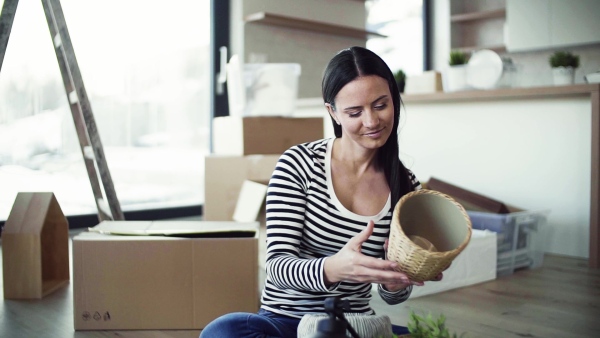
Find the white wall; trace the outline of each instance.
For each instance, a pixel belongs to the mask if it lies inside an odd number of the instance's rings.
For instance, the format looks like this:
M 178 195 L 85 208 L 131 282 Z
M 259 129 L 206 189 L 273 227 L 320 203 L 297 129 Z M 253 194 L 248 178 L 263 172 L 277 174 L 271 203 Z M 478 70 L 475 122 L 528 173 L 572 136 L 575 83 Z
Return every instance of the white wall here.
M 550 210 L 545 234 L 545 252 L 589 258 L 589 247 L 591 140 L 591 104 L 589 98 L 526 100 L 431 104 L 407 103 L 400 138 L 401 157 L 405 163 L 424 182 L 433 176 L 451 183 L 526 210 Z

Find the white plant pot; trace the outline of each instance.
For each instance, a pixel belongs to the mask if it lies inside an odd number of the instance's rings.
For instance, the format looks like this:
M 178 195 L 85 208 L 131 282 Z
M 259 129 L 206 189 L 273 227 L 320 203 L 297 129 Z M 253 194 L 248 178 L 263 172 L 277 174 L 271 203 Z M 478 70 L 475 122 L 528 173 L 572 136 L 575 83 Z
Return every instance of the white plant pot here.
M 555 67 L 557 68 L 552 68 L 554 85 L 569 85 L 574 83 L 574 81 L 575 69 L 571 67 Z
M 467 69 L 466 65 L 459 65 L 455 66 L 451 66 L 447 68 L 443 75 L 443 81 L 444 91 L 449 92 L 464 90 L 468 88 L 467 81 Z

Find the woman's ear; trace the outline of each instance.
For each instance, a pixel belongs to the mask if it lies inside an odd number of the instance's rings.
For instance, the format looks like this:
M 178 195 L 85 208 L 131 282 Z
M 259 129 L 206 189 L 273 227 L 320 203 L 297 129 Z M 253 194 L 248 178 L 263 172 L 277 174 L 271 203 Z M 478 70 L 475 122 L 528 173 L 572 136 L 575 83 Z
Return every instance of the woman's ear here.
M 340 121 L 337 118 L 334 107 L 330 104 L 329 103 L 325 103 L 327 110 L 331 117 L 335 122 L 336 124 L 340 125 Z

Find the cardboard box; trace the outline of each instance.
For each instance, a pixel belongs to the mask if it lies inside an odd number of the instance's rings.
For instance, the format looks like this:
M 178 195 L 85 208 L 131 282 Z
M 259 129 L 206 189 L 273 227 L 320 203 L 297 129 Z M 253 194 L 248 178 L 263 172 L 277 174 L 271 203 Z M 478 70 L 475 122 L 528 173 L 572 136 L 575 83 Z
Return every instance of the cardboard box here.
M 272 175 L 280 155 L 264 155 L 232 156 L 210 155 L 205 157 L 205 202 L 203 212 L 204 221 L 232 221 L 236 207 L 243 185 L 246 180 L 263 184 L 267 184 Z
M 240 191 L 232 219 L 237 222 L 250 222 L 257 221 L 262 210 L 266 199 L 267 185 L 247 180 L 245 180 Z
M 476 284 L 496 279 L 497 243 L 497 236 L 494 232 L 482 230 L 473 230 L 469 243 L 466 247 L 453 261 L 450 267 L 445 271 L 442 281 L 436 282 L 426 282 L 424 286 L 420 287 L 414 287 L 410 298 L 415 298 L 427 295 Z
M 324 122 L 322 117 L 299 118 L 291 117 L 281 117 L 249 116 L 243 117 L 226 116 L 213 118 L 213 148 L 214 154 L 225 155 L 230 155 L 281 154 L 291 146 L 324 138 Z
M 105 222 L 73 238 L 73 276 L 74 326 L 76 330 L 112 330 L 201 329 L 217 317 L 230 312 L 257 312 L 259 307 L 258 272 L 258 223 L 169 221 L 154 222 L 148 221 L 117 221 Z
M 426 188 L 439 191 L 451 196 L 464 206 L 471 220 L 473 229 L 486 230 L 497 232 L 497 276 L 511 275 L 515 270 L 522 268 L 536 268 L 543 264 L 544 249 L 543 245 L 545 226 L 549 210 L 526 211 L 479 194 L 469 191 L 435 178 L 431 178 L 426 184 Z
M 435 190 L 451 196 L 463 205 L 466 210 L 479 211 L 495 213 L 505 214 L 510 212 L 509 207 L 503 203 L 494 199 L 466 190 L 436 178 L 432 177 L 426 184 L 427 189 Z
M 69 242 L 68 223 L 53 193 L 49 192 L 20 192 L 17 196 L 2 232 L 3 281 L 4 299 L 39 299 L 68 284 L 70 279 L 69 262 Z

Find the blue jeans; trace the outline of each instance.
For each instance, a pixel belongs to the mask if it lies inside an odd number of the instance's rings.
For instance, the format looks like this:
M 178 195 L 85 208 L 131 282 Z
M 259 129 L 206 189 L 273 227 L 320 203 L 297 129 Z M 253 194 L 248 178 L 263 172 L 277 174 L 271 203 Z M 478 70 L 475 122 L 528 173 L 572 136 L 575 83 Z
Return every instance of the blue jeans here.
M 258 314 L 237 312 L 224 315 L 214 320 L 205 327 L 200 334 L 200 338 L 285 338 L 297 336 L 297 329 L 300 319 L 281 315 L 260 309 Z
M 293 338 L 297 337 L 297 329 L 300 319 L 281 315 L 266 310 L 260 309 L 258 314 L 248 313 L 232 313 L 221 316 L 210 323 L 201 331 L 200 338 Z M 392 332 L 397 335 L 409 333 L 407 328 L 402 326 L 392 325 Z

